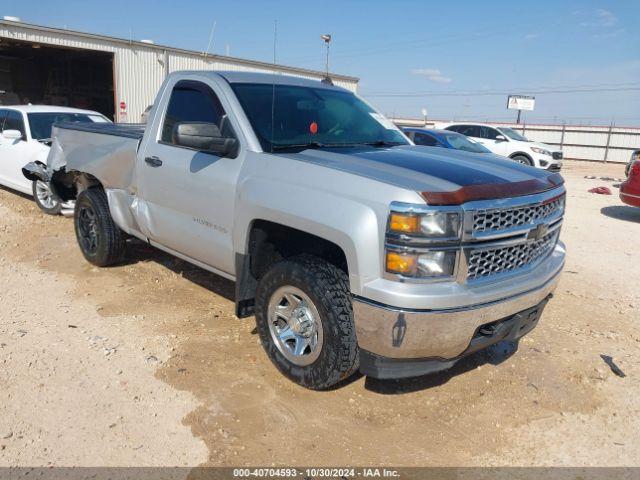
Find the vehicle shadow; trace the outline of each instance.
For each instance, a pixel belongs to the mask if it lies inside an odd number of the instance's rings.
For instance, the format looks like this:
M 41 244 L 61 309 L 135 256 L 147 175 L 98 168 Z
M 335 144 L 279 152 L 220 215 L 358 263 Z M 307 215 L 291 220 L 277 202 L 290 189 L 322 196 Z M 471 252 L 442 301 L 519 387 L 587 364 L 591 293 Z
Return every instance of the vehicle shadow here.
M 3 186 L 5 185 L 0 185 L 0 191 L 4 191 L 6 192 L 28 200 L 32 200 L 33 202 L 33 197 L 30 195 L 20 192 L 9 187 Z
M 637 223 L 640 223 L 640 207 L 635 207 L 623 205 L 616 205 L 614 206 L 609 206 L 601 208 L 601 213 L 611 218 Z
M 196 266 L 162 251 L 138 239 L 133 238 L 128 240 L 125 259 L 117 265 L 132 265 L 141 262 L 146 262 L 151 261 L 160 264 L 191 282 L 216 294 L 232 302 L 235 302 L 235 284 L 231 281 L 213 273 Z
M 511 357 L 518 349 L 518 342 L 510 341 L 502 341 L 462 359 L 455 364 L 451 369 L 418 377 L 391 380 L 384 380 L 367 377 L 365 381 L 365 388 L 370 391 L 381 394 L 388 395 L 393 395 L 409 393 L 428 389 L 446 384 L 452 378 L 468 372 L 486 364 L 494 365 L 498 365 Z

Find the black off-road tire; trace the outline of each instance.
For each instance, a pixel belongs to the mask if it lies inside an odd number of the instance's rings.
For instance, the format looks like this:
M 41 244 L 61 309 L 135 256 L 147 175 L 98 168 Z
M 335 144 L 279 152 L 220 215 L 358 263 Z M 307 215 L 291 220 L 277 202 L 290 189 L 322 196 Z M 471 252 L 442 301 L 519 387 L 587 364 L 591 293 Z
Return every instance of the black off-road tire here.
M 259 281 L 256 294 L 255 307 L 257 327 L 262 344 L 267 354 L 276 367 L 287 377 L 301 386 L 315 390 L 327 389 L 350 376 L 359 368 L 359 352 L 356 337 L 348 277 L 342 270 L 327 262 L 313 256 L 303 255 L 283 260 L 273 265 Z M 269 330 L 268 305 L 271 297 L 277 289 L 286 285 L 297 287 L 307 295 L 315 305 L 321 318 L 324 338 L 320 354 L 314 362 L 306 366 L 298 366 L 284 357 L 275 344 Z
M 107 197 L 104 191 L 100 188 L 90 188 L 81 192 L 76 199 L 74 214 L 74 224 L 77 241 L 86 260 L 97 266 L 104 267 L 118 263 L 122 259 L 125 249 L 125 234 L 115 224 L 110 214 Z M 95 241 L 90 246 L 86 239 L 86 230 L 87 218 L 93 219 L 93 230 L 95 234 Z
M 32 181 L 32 192 L 34 200 L 36 204 L 45 214 L 52 215 L 59 215 L 62 210 L 62 206 L 63 202 L 57 195 L 50 190 L 51 188 L 50 186 L 48 187 L 51 195 L 52 200 L 55 202 L 53 206 L 49 207 L 42 203 L 39 196 L 38 187 L 38 181 Z
M 527 157 L 523 155 L 516 155 L 510 158 L 518 163 L 525 164 L 523 165 L 533 166 L 533 164 L 531 160 Z

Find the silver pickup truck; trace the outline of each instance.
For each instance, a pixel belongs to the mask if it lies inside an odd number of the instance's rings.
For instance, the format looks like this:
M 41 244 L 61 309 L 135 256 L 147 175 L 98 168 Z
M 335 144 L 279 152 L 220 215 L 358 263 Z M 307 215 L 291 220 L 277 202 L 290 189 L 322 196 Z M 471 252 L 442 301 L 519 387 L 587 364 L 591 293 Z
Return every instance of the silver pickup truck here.
M 236 316 L 255 316 L 261 341 L 270 359 L 285 376 L 310 389 L 327 389 L 359 370 L 378 379 L 415 376 L 449 368 L 460 358 L 505 339 L 518 340 L 536 325 L 557 283 L 566 253 L 559 236 L 566 201 L 562 177 L 497 157 L 414 145 L 387 119 L 354 94 L 325 83 L 279 75 L 233 72 L 176 72 L 165 79 L 145 126 L 56 124 L 47 169 L 32 165 L 24 174 L 46 181 L 65 200 L 76 199 L 74 226 L 80 248 L 88 261 L 101 267 L 119 262 L 130 235 L 236 283 Z

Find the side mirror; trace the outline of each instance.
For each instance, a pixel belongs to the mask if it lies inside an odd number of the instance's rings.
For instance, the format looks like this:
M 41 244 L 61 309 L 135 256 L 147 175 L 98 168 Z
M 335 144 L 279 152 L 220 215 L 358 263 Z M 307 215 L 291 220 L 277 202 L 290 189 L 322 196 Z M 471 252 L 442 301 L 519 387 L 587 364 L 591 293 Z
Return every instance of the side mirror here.
M 507 141 L 506 137 L 503 135 L 498 135 L 495 137 L 495 141 L 499 143 L 499 142 L 503 142 Z
M 18 130 L 9 129 L 3 131 L 2 134 L 5 139 L 12 140 L 22 140 L 23 138 L 23 133 Z
M 233 153 L 237 149 L 238 143 L 237 139 L 230 137 L 223 137 L 218 126 L 212 123 L 200 122 L 195 123 L 179 122 L 173 127 L 173 142 L 177 145 L 195 149 L 201 151 L 215 153 L 223 157 Z

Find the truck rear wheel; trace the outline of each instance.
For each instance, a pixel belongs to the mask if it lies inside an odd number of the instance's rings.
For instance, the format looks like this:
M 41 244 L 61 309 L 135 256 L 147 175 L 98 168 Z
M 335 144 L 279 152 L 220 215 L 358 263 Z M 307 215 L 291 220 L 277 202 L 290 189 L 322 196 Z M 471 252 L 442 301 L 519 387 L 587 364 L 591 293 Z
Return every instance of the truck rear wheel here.
M 104 191 L 100 188 L 89 188 L 79 194 L 76 201 L 74 213 L 74 223 L 77 240 L 85 259 L 94 265 L 103 267 L 115 264 L 122 258 L 125 248 L 125 235 L 115 224 L 110 214 L 107 197 Z
M 263 347 L 273 363 L 284 375 L 300 385 L 315 390 L 327 389 L 354 373 L 358 367 L 359 358 L 347 275 L 335 266 L 318 258 L 305 255 L 284 260 L 275 264 L 259 281 L 256 294 L 256 323 Z

